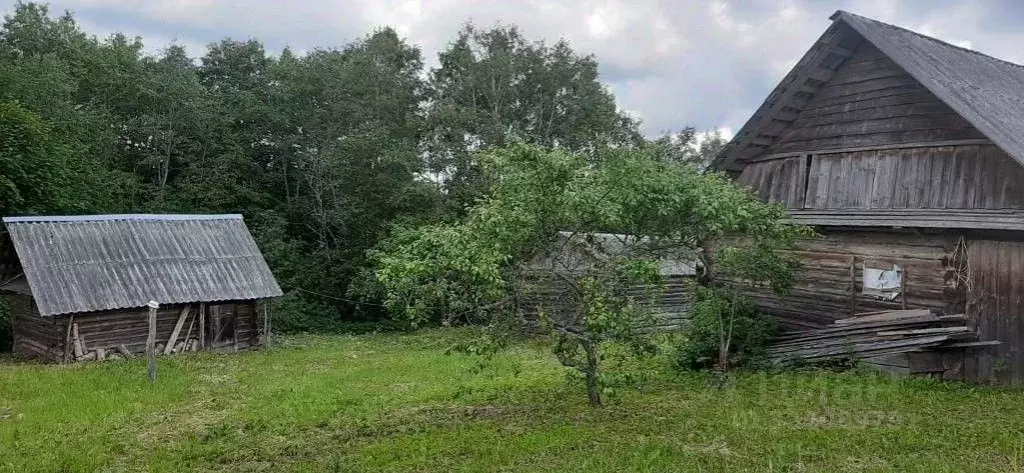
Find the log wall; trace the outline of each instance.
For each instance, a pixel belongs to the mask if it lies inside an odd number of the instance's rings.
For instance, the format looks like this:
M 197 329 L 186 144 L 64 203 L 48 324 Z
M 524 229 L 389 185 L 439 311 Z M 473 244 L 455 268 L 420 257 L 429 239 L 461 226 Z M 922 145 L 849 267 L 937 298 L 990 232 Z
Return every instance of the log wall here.
M 67 336 L 70 324 L 76 324 L 84 352 L 92 352 L 100 349 L 107 353 L 117 353 L 120 346 L 135 354 L 144 354 L 148 332 L 148 310 L 144 308 L 115 310 L 48 317 L 42 317 L 35 312 L 29 296 L 11 296 L 13 301 L 28 299 L 29 309 L 24 308 L 25 301 L 18 303 L 20 316 L 15 319 L 15 354 L 22 357 L 53 361 L 73 361 L 73 343 L 69 343 Z M 260 309 L 262 302 L 251 301 L 204 304 L 206 312 L 206 349 L 214 351 L 236 351 L 250 349 L 264 344 L 264 318 Z M 162 305 L 157 313 L 157 346 L 166 346 L 186 304 Z M 190 310 L 181 327 L 176 342 L 187 344 L 186 337 L 198 345 L 200 338 L 199 303 L 188 304 Z M 221 341 L 216 340 L 212 331 L 215 318 L 236 321 L 223 336 Z
M 821 328 L 840 318 L 845 318 L 857 313 L 888 309 L 915 308 L 933 308 L 950 314 L 963 312 L 966 297 L 958 275 L 965 272 L 956 254 L 960 236 L 949 234 L 927 236 L 904 233 L 860 231 L 826 232 L 818 238 L 801 244 L 800 251 L 793 252 L 802 265 L 794 288 L 786 296 L 779 296 L 766 289 L 750 289 L 749 294 L 763 311 L 777 317 L 784 327 L 791 329 Z M 891 268 L 894 263 L 903 269 L 904 292 L 897 298 L 890 301 L 863 293 L 862 277 L 865 267 L 881 269 Z
M 63 349 L 63 333 L 60 327 L 53 318 L 45 318 L 38 315 L 34 302 L 30 296 L 17 294 L 5 296 L 10 306 L 12 319 L 13 343 L 12 352 L 18 356 L 36 359 L 58 359 Z
M 666 331 L 679 329 L 687 322 L 693 294 L 694 278 L 687 276 L 668 276 L 664 287 L 656 290 L 655 297 L 656 313 L 649 324 L 639 327 L 641 330 Z M 554 280 L 534 281 L 522 286 L 519 302 L 519 310 L 531 330 L 538 329 L 537 322 L 541 312 L 552 314 L 563 313 L 576 310 L 577 305 L 565 283 Z M 630 294 L 640 300 L 647 300 L 651 288 L 637 286 L 630 289 Z
M 746 163 L 737 181 L 754 189 L 762 199 L 809 212 L 820 210 L 828 218 L 815 223 L 824 236 L 803 246 L 795 255 L 805 264 L 795 289 L 784 298 L 753 288 L 750 293 L 766 311 L 779 317 L 790 329 L 819 327 L 856 312 L 901 308 L 932 308 L 951 314 L 966 311 L 981 341 L 1001 340 L 998 347 L 943 353 L 940 362 L 944 378 L 1024 384 L 1024 237 L 1015 227 L 995 221 L 995 213 L 981 215 L 984 211 L 1024 209 L 1024 168 L 866 40 L 816 91 L 809 91 L 806 104 L 764 136 L 765 151 Z M 894 263 L 904 267 L 905 295 L 894 301 L 883 301 L 860 293 L 864 267 L 890 267 Z M 933 220 L 911 220 L 907 209 L 931 209 L 931 215 L 960 215 L 967 211 L 977 212 L 977 220 L 945 220 L 941 226 Z M 875 220 L 852 223 L 867 209 Z M 892 227 L 917 227 L 921 233 L 900 232 Z M 910 361 L 895 367 L 915 372 Z M 1016 226 L 1020 219 L 1012 215 L 1003 219 Z

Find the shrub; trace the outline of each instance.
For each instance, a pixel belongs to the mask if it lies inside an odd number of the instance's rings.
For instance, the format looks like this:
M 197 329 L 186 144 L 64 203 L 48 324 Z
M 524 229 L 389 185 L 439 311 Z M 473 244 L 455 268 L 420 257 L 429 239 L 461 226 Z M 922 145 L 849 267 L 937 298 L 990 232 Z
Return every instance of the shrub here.
M 678 370 L 703 370 L 721 366 L 720 348 L 723 344 L 722 337 L 732 335 L 728 345 L 728 361 L 730 366 L 754 368 L 763 366 L 765 362 L 764 350 L 779 328 L 775 320 L 758 311 L 750 301 L 739 295 L 712 288 L 699 287 L 691 314 L 690 324 L 677 348 L 673 362 Z

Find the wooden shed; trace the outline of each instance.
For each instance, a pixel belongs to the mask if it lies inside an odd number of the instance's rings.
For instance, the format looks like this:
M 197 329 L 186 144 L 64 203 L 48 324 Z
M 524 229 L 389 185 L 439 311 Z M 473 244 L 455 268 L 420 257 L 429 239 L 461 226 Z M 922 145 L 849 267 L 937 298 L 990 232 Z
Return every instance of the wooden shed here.
M 266 300 L 283 295 L 240 215 L 100 215 L 80 216 L 6 217 L 0 237 L 0 291 L 8 298 L 12 311 L 13 351 L 18 356 L 49 361 L 68 361 L 127 356 L 144 351 L 148 332 L 148 301 L 158 301 L 157 340 L 161 353 L 202 350 L 237 351 L 264 345 L 270 318 Z
M 802 278 L 792 294 L 781 299 L 767 293 L 754 294 L 760 305 L 792 328 L 814 328 L 855 313 L 881 309 L 928 308 L 948 314 L 966 313 L 981 341 L 1002 341 L 998 346 L 973 350 L 943 360 L 942 377 L 1008 383 L 1024 383 L 1024 67 L 875 20 L 840 11 L 831 16 L 832 23 L 725 148 L 712 167 L 732 173 L 742 183 L 755 189 L 763 199 L 787 205 L 794 221 L 816 226 L 822 237 L 804 245 L 798 255 L 804 264 Z
M 571 232 L 563 231 L 556 234 L 557 250 L 547 254 L 536 254 L 524 268 L 517 283 L 517 307 L 527 323 L 528 329 L 540 331 L 536 324 L 540 312 L 548 313 L 573 314 L 579 307 L 578 294 L 569 287 L 565 274 L 575 278 L 593 268 L 595 261 L 643 251 L 643 241 L 629 235 L 594 232 Z M 634 285 L 628 288 L 629 295 L 653 305 L 651 319 L 643 322 L 639 329 L 647 331 L 670 331 L 679 329 L 687 324 L 695 286 L 696 271 L 694 263 L 679 257 L 661 256 L 659 271 L 664 283 L 656 286 Z

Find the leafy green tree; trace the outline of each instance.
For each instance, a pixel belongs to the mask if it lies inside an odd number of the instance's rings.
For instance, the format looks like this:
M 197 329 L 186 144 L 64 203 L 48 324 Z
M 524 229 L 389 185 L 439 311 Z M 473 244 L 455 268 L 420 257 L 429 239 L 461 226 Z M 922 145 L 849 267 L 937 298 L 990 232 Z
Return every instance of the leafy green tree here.
M 0 102 L 0 213 L 7 215 L 21 213 L 34 213 L 64 206 L 69 198 L 67 192 L 70 179 L 63 165 L 64 154 L 59 144 L 53 137 L 49 127 L 35 114 L 15 102 Z
M 703 262 L 702 284 L 719 285 L 718 277 L 767 284 L 781 291 L 790 282 L 792 264 L 785 252 L 807 231 L 801 227 L 785 224 L 783 208 L 763 203 L 718 173 L 701 174 L 691 165 L 675 162 L 647 149 L 607 149 L 588 157 L 560 150 L 548 151 L 529 145 L 519 144 L 481 156 L 493 177 L 490 192 L 459 222 L 430 225 L 401 232 L 376 255 L 380 265 L 377 275 L 386 290 L 390 306 L 416 325 L 441 317 L 443 321 L 482 320 L 497 330 L 515 326 L 521 282 L 533 278 L 563 280 L 572 303 L 545 314 L 559 361 L 579 371 L 585 379 L 590 403 L 601 405 L 600 359 L 608 344 L 625 344 L 642 353 L 650 349 L 644 335 L 637 330 L 638 322 L 649 315 L 649 302 L 624 290 L 637 284 L 654 285 L 659 279 L 658 268 L 663 257 Z M 617 251 L 599 251 L 582 263 L 566 264 L 566 242 L 595 230 L 625 235 Z M 569 232 L 570 238 L 558 238 L 559 231 Z M 537 267 L 537 258 L 551 263 Z
M 636 121 L 617 110 L 614 97 L 599 80 L 595 57 L 577 55 L 565 40 L 550 45 L 526 40 L 515 27 L 497 27 L 483 31 L 470 24 L 462 29 L 455 40 L 439 55 L 440 67 L 430 71 L 430 99 L 427 106 L 427 124 L 429 131 L 426 144 L 431 170 L 441 176 L 453 205 L 460 209 L 471 204 L 488 189 L 482 166 L 476 161 L 474 151 L 503 146 L 516 141 L 576 151 L 594 150 L 609 145 L 635 144 L 642 141 Z
M 722 136 L 720 131 L 713 130 L 698 134 L 695 128 L 687 127 L 677 133 L 667 134 L 656 139 L 646 141 L 645 146 L 667 159 L 683 163 L 691 164 L 701 171 L 707 170 L 713 160 L 722 150 L 728 141 Z

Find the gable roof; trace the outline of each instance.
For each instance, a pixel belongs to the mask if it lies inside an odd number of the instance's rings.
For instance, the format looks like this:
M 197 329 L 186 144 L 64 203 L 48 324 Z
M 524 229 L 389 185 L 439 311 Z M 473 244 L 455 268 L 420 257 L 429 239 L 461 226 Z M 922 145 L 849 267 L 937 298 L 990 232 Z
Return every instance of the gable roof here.
M 78 312 L 142 307 L 152 300 L 165 304 L 207 301 L 242 300 L 282 296 L 282 292 L 240 215 L 137 215 L 7 217 L 3 220 L 40 314 L 45 316 Z
M 830 17 L 834 23 L 787 75 L 714 161 L 713 167 L 722 170 L 740 170 L 744 161 L 757 157 L 770 148 L 772 141 L 794 118 L 804 104 L 812 98 L 817 86 L 825 83 L 846 58 L 851 56 L 850 36 L 866 39 L 1015 160 L 1024 166 L 1024 67 L 971 50 L 963 48 L 905 29 L 843 11 L 838 11 Z

